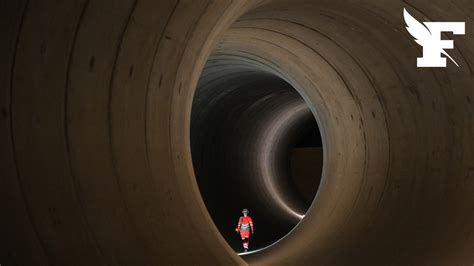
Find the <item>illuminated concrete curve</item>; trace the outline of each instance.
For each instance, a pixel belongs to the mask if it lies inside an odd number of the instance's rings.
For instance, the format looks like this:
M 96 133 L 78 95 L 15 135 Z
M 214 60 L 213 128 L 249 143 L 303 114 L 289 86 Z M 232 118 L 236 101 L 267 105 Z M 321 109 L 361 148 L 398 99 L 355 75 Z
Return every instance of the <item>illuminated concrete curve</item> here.
M 10 265 L 418 265 L 472 265 L 474 245 L 474 99 L 472 62 L 474 58 L 473 2 L 466 0 L 403 1 L 381 0 L 265 0 L 181 1 L 175 0 L 59 1 L 55 2 L 18 0 L 5 2 L 0 9 L 1 30 L 0 55 L 0 126 L 1 264 Z M 263 250 L 241 257 L 232 249 L 212 211 L 205 188 L 212 189 L 216 183 L 202 181 L 194 146 L 200 144 L 200 127 L 195 123 L 196 97 L 203 94 L 206 101 L 218 100 L 205 92 L 206 77 L 214 77 L 225 83 L 236 78 L 251 75 L 251 85 L 241 81 L 233 83 L 243 88 L 271 88 L 277 97 L 264 102 L 227 100 L 228 108 L 212 110 L 232 111 L 237 103 L 262 111 L 247 114 L 261 114 L 262 122 L 254 123 L 250 119 L 231 124 L 286 142 L 293 138 L 290 124 L 303 116 L 288 118 L 297 100 L 318 123 L 324 152 L 324 163 L 321 182 L 312 204 L 303 206 L 304 218 L 281 239 Z M 416 68 L 416 59 L 423 51 L 404 28 L 403 7 L 421 21 L 466 21 L 466 35 L 444 36 L 455 41 L 455 49 L 449 53 L 461 67 L 449 63 L 447 68 Z M 263 152 L 284 147 L 242 135 L 243 143 L 254 149 L 253 164 L 243 164 L 243 171 L 283 173 L 268 166 Z M 257 201 L 270 206 L 269 212 L 285 206 L 294 211 L 300 201 L 274 195 L 298 196 L 291 192 L 277 190 L 282 185 L 270 174 L 261 185 L 276 192 Z M 205 70 L 216 59 L 225 66 Z

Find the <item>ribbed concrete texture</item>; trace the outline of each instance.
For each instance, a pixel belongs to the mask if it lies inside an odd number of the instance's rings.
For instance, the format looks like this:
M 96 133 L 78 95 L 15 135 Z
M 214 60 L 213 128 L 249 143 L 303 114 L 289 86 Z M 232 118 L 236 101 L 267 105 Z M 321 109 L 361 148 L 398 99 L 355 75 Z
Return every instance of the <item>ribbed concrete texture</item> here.
M 7 0 L 0 3 L 0 234 L 0 265 L 420 265 L 461 266 L 474 264 L 474 2 L 470 0 L 213 0 L 105 0 L 49 1 Z M 466 35 L 443 34 L 445 39 L 454 39 L 455 49 L 448 51 L 461 67 L 448 61 L 448 68 L 416 68 L 416 59 L 423 51 L 405 29 L 403 7 L 420 21 L 466 21 Z M 241 208 L 248 206 L 255 219 L 257 244 L 268 247 L 251 255 L 237 256 L 234 230 Z M 321 145 L 309 145 L 313 136 Z

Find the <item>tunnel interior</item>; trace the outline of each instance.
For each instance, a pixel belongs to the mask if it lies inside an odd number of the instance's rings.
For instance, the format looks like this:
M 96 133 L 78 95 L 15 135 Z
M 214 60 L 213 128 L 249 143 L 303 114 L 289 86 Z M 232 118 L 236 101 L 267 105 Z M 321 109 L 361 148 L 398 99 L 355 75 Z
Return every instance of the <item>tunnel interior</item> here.
M 218 52 L 210 57 L 201 75 L 193 101 L 191 121 L 191 145 L 193 164 L 200 191 L 209 212 L 216 226 L 232 248 L 238 252 L 242 249 L 239 235 L 234 231 L 243 208 L 248 208 L 254 223 L 256 233 L 251 242 L 251 250 L 257 250 L 266 247 L 285 236 L 303 217 L 315 197 L 320 180 L 323 162 L 322 141 L 317 123 L 311 111 L 296 89 L 281 77 L 257 62 L 246 58 Z
M 202 0 L 32 1 L 3 1 L 0 10 L 0 175 L 0 265 L 433 265 L 437 266 L 470 265 L 474 262 L 474 45 L 474 0 L 232 0 L 224 1 Z M 460 66 L 448 61 L 447 68 L 417 68 L 417 58 L 423 56 L 423 49 L 407 31 L 402 10 L 406 9 L 419 22 L 466 22 L 465 35 L 443 34 L 443 39 L 454 41 L 454 49 L 445 50 Z M 277 243 L 252 254 L 238 256 L 238 236 L 233 230 L 243 207 L 249 209 L 257 230 L 251 249 Z

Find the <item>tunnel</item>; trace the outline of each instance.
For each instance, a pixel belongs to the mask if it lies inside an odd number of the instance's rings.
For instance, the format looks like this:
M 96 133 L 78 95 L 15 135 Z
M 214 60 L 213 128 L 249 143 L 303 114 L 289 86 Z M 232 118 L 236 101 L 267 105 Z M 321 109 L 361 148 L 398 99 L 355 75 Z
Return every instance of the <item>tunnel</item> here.
M 282 238 L 303 218 L 316 193 L 320 181 L 322 166 L 322 143 L 317 123 L 309 107 L 299 93 L 274 70 L 248 55 L 232 54 L 231 50 L 218 49 L 210 57 L 202 73 L 195 92 L 191 114 L 191 146 L 193 165 L 202 197 L 209 212 L 219 230 L 231 246 L 238 252 L 240 248 L 240 240 L 232 229 L 237 225 L 239 214 L 244 206 L 250 209 L 253 217 L 262 227 L 252 244 L 254 249 L 259 249 L 269 245 Z
M 474 264 L 474 128 L 473 21 L 474 3 L 468 0 L 400 0 L 195 0 L 40 1 L 20 0 L 1 3 L 0 82 L 0 180 L 1 232 L 0 264 L 7 265 L 469 265 Z M 424 51 L 406 29 L 403 8 L 421 22 L 466 22 L 465 35 L 442 34 L 443 40 L 454 40 L 454 49 L 446 50 L 459 66 L 449 61 L 447 68 L 417 68 L 417 59 Z M 255 253 L 238 255 L 239 239 L 234 230 L 241 208 L 248 208 L 255 220 Z

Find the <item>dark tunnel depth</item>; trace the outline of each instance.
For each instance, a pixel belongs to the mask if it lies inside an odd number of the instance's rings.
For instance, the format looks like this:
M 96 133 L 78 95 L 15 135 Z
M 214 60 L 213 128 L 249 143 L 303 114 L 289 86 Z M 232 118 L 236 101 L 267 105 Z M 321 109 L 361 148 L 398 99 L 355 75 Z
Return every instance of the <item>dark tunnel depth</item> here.
M 315 196 L 321 177 L 323 158 L 321 138 L 316 120 L 303 99 L 291 85 L 278 76 L 257 66 L 256 62 L 221 55 L 212 56 L 204 69 L 194 97 L 191 120 L 191 146 L 193 163 L 200 191 L 210 215 L 223 236 L 234 250 L 241 251 L 240 240 L 234 229 L 243 208 L 248 208 L 258 233 L 251 241 L 251 250 L 259 249 L 267 246 L 284 237 L 304 216 Z

